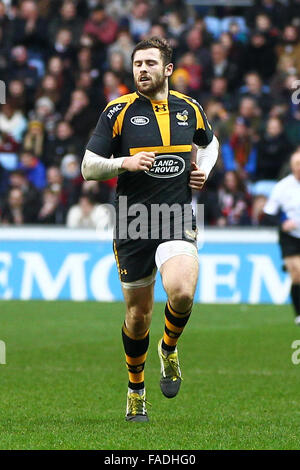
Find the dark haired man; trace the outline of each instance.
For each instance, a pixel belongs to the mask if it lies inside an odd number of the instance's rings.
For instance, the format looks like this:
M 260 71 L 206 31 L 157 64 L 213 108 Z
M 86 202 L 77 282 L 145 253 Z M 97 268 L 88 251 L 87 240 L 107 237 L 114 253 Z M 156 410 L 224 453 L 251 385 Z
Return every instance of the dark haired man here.
M 154 286 L 156 270 L 160 271 L 164 288 L 168 298 L 165 310 L 165 331 L 158 348 L 161 370 L 160 384 L 162 393 L 170 399 L 178 393 L 181 382 L 181 375 L 176 344 L 190 316 L 198 275 L 198 261 L 195 218 L 189 210 L 186 216 L 183 210 L 160 219 L 158 223 L 153 221 L 152 210 L 163 205 L 170 209 L 175 206 L 183 209 L 191 204 L 191 189 L 201 189 L 217 158 L 218 143 L 200 105 L 193 99 L 168 89 L 168 79 L 173 72 L 172 51 L 166 41 L 158 38 L 151 38 L 137 44 L 132 54 L 133 74 L 137 92 L 119 98 L 109 103 L 101 115 L 93 135 L 88 143 L 82 165 L 82 173 L 85 179 L 102 180 L 118 175 L 117 198 L 116 203 L 117 211 L 114 250 L 126 306 L 126 313 L 122 334 L 129 377 L 126 416 L 127 421 L 148 421 L 144 381 L 144 369 L 149 342 L 149 334 L 154 298 Z M 146 209 L 147 217 L 142 220 L 139 239 L 130 235 L 131 224 L 134 220 L 131 209 Z M 191 163 L 192 146 L 193 142 L 198 146 L 197 163 Z M 121 234 L 120 225 L 126 216 L 126 234 Z M 122 212 L 124 197 L 129 208 L 127 213 Z M 168 234 L 163 230 L 168 226 Z

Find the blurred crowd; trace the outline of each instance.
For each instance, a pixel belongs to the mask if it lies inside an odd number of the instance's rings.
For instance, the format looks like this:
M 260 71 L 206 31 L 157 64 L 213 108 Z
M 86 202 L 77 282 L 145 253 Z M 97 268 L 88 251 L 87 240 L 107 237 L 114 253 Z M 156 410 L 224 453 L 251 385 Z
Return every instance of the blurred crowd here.
M 134 90 L 131 72 L 131 52 L 138 41 L 153 36 L 167 37 L 174 49 L 175 70 L 169 87 L 195 98 L 202 104 L 220 142 L 220 158 L 203 191 L 194 195 L 194 202 L 204 203 L 206 223 L 218 226 L 263 224 L 262 209 L 276 181 L 289 172 L 288 162 L 291 152 L 300 145 L 300 0 L 255 0 L 252 7 L 233 7 L 193 6 L 181 0 L 0 0 L 0 79 L 6 84 L 6 100 L 1 93 L 0 118 L 0 223 L 10 225 L 33 224 L 65 224 L 70 227 L 108 227 L 111 216 L 102 204 L 114 202 L 116 179 L 105 182 L 84 182 L 81 176 L 80 168 L 85 146 L 101 112 L 109 101 Z

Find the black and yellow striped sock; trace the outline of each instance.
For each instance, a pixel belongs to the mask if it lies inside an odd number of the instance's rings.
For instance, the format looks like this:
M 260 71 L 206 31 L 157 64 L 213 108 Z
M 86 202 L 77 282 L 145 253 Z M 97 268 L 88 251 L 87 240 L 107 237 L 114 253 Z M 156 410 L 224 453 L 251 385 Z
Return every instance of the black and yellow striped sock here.
M 129 377 L 128 387 L 134 390 L 140 390 L 144 388 L 144 370 L 147 353 L 149 345 L 149 329 L 142 335 L 138 337 L 134 337 L 127 329 L 125 323 L 124 324 L 122 330 L 122 337 L 125 353 L 126 363 L 128 371 Z
M 191 313 L 192 307 L 188 311 L 184 312 L 178 312 L 173 309 L 168 301 L 165 307 L 165 326 L 163 339 L 162 344 L 162 348 L 166 351 L 171 352 L 175 350 L 179 338 L 183 331 L 185 326 L 187 323 Z

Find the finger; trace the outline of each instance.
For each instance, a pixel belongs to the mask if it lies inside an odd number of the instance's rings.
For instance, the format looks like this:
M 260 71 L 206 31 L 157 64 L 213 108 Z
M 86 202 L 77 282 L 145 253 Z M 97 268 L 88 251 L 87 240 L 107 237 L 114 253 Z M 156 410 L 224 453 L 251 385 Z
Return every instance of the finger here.
M 191 178 L 192 177 L 196 177 L 199 178 L 206 179 L 205 175 L 204 174 L 197 171 L 194 171 L 190 173 Z
M 157 153 L 158 152 L 143 152 L 143 155 L 146 157 L 156 158 L 155 157 Z
M 148 167 L 146 168 L 152 168 L 153 164 L 153 162 L 151 161 L 143 161 L 142 160 L 141 165 L 146 166 Z
M 190 180 L 193 179 L 191 180 L 199 181 L 203 181 L 203 182 L 205 181 L 205 177 L 204 177 L 200 175 L 191 174 L 190 176 Z
M 198 167 L 195 162 L 192 161 L 191 164 L 192 171 L 197 170 L 198 170 Z
M 152 162 L 156 159 L 154 157 L 144 156 L 141 158 L 141 161 L 144 161 L 147 162 L 145 161 Z
M 190 178 L 189 181 L 190 183 L 195 184 L 204 184 L 205 182 L 205 180 L 200 178 Z

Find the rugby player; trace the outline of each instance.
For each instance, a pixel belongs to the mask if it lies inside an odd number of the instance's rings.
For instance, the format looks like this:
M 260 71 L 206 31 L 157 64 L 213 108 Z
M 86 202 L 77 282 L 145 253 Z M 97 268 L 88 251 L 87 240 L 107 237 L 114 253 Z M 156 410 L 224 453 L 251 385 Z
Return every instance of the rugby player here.
M 202 108 L 194 99 L 169 89 L 168 80 L 173 71 L 172 50 L 165 40 L 154 37 L 137 44 L 132 53 L 133 75 L 137 92 L 117 98 L 106 106 L 87 145 L 82 165 L 82 175 L 87 180 L 103 180 L 118 176 L 116 204 L 117 217 L 113 246 L 126 307 L 125 320 L 121 331 L 129 377 L 127 397 L 126 421 L 148 421 L 144 376 L 144 369 L 149 343 L 149 334 L 154 298 L 154 285 L 157 268 L 159 270 L 168 300 L 165 307 L 165 323 L 164 334 L 158 345 L 158 351 L 161 367 L 160 387 L 163 394 L 169 398 L 176 396 L 181 385 L 181 372 L 178 359 L 177 342 L 191 314 L 198 273 L 197 233 L 195 219 L 192 210 L 183 222 L 183 213 L 173 215 L 173 224 L 167 237 L 163 230 L 166 220 L 161 220 L 153 237 L 153 222 L 149 215 L 149 226 L 143 227 L 145 236 L 134 239 L 127 234 L 121 237 L 119 217 L 126 218 L 128 226 L 132 219 L 128 213 L 122 215 L 121 196 L 126 197 L 127 207 L 134 207 L 142 204 L 150 211 L 156 205 L 166 204 L 171 208 L 175 204 L 181 208 L 188 204 L 191 208 L 191 189 L 201 189 L 217 159 L 219 145 Z M 192 161 L 192 147 L 194 143 L 197 147 L 196 161 Z M 187 222 L 191 223 L 190 230 L 185 229 Z
M 278 182 L 274 187 L 272 192 L 264 208 L 264 212 L 269 216 L 273 218 L 277 216 L 279 219 L 279 242 L 284 263 L 286 269 L 289 273 L 291 278 L 291 297 L 295 315 L 295 324 L 300 326 L 300 151 L 298 148 L 291 156 L 290 161 L 290 165 L 292 173 Z

